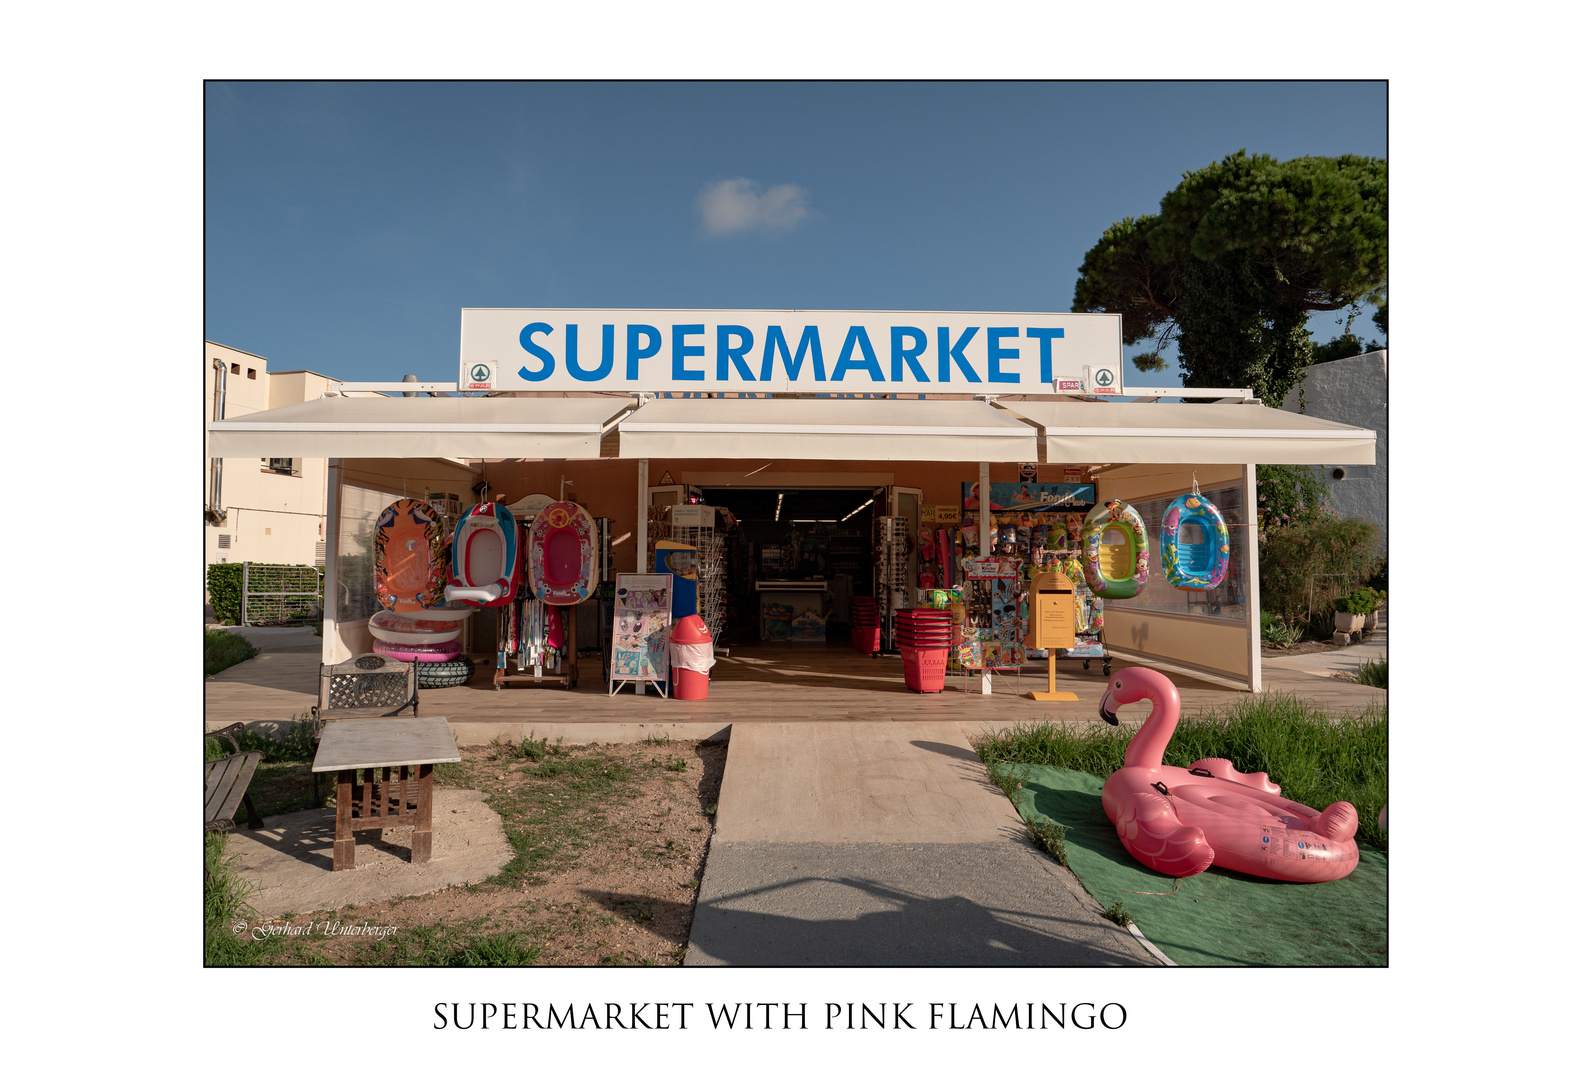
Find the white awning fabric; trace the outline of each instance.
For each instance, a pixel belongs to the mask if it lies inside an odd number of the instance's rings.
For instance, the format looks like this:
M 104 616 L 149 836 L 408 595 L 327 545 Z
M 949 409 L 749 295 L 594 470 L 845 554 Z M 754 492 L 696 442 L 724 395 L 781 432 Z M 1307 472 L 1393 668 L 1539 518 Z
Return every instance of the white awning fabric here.
M 747 398 L 683 399 L 651 399 L 618 424 L 621 458 L 767 458 L 815 460 L 1009 462 L 1037 460 L 1036 429 L 1017 418 L 976 400 L 862 399 L 826 398 L 785 399 Z
M 1040 426 L 1048 461 L 1072 463 L 1269 464 L 1374 465 L 1376 432 L 1254 404 L 1214 404 L 1058 401 L 1008 401 L 999 406 Z
M 632 405 L 632 401 L 616 398 L 459 398 L 337 397 L 318 399 L 209 423 L 209 454 L 214 457 L 403 458 L 436 457 L 477 458 L 599 458 L 603 425 Z

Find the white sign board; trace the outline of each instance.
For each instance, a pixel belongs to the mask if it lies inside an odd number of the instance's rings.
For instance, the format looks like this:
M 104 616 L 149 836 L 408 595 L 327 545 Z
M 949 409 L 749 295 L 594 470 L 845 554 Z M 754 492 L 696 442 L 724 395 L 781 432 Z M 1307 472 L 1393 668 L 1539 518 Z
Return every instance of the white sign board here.
M 1122 384 L 1121 318 L 1118 314 L 735 310 L 465 308 L 462 312 L 459 388 L 510 391 L 589 390 L 850 393 L 1037 393 L 1079 388 L 1084 382 L 1100 393 Z

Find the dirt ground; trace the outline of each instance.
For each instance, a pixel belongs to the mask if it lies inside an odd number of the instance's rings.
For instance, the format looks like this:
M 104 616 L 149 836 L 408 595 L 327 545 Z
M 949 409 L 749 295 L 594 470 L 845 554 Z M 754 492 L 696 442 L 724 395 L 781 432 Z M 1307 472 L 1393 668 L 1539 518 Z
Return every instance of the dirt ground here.
M 486 964 L 588 965 L 676 965 L 682 962 L 707 852 L 728 745 L 665 742 L 595 746 L 464 747 L 462 765 L 438 768 L 437 783 L 479 788 L 502 819 L 516 856 L 491 883 L 450 888 L 430 895 L 349 906 L 337 911 L 297 913 L 273 921 L 294 926 L 316 925 L 316 931 L 286 938 L 261 962 L 279 964 L 415 964 L 431 966 Z M 328 923 L 349 927 L 396 927 L 380 937 L 325 934 L 318 929 Z

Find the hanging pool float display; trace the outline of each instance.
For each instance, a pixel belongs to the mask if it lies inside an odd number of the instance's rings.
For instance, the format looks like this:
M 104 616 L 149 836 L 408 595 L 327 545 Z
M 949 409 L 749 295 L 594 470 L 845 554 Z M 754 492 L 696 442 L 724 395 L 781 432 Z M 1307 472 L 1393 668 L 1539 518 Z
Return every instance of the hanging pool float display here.
M 541 508 L 527 529 L 528 569 L 530 585 L 536 599 L 547 604 L 562 606 L 577 604 L 592 595 L 598 583 L 595 559 L 595 523 L 587 511 L 573 502 L 558 501 Z
M 1166 511 L 1160 529 L 1160 546 L 1161 564 L 1169 584 L 1182 591 L 1202 591 L 1214 589 L 1222 582 L 1227 572 L 1229 559 L 1229 531 L 1220 511 L 1198 491 L 1177 498 Z M 1189 527 L 1198 530 L 1201 538 L 1190 542 L 1181 539 L 1181 530 Z
M 500 503 L 480 503 L 460 519 L 455 532 L 452 553 L 450 581 L 445 588 L 445 599 L 479 607 L 496 607 L 511 603 L 519 588 L 523 564 L 518 526 L 509 510 Z
M 1149 550 L 1144 523 L 1139 513 L 1130 505 L 1117 500 L 1096 504 L 1085 517 L 1082 530 L 1083 550 L 1083 575 L 1088 586 L 1094 594 L 1105 599 L 1125 599 L 1135 596 L 1147 582 Z M 1125 537 L 1123 544 L 1103 545 L 1102 537 L 1112 529 Z
M 374 534 L 374 573 L 376 598 L 384 609 L 399 612 L 411 612 L 441 605 L 446 584 L 445 531 L 434 508 L 426 502 L 405 498 L 396 501 L 384 509 L 377 519 Z

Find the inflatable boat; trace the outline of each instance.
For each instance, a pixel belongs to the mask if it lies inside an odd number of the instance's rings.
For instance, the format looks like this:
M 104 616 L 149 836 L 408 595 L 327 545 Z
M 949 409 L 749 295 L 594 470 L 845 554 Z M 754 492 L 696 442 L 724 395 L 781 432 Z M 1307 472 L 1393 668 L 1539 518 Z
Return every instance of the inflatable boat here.
M 585 509 L 571 502 L 554 502 L 541 509 L 528 528 L 527 541 L 529 582 L 535 598 L 546 604 L 561 606 L 576 604 L 591 596 L 596 586 L 595 523 Z
M 413 499 L 400 499 L 387 507 L 377 519 L 374 536 L 374 574 L 377 601 L 386 609 L 397 612 L 412 612 L 442 604 L 446 585 L 445 533 L 437 513 L 428 503 Z
M 1105 599 L 1125 599 L 1135 596 L 1145 584 L 1148 576 L 1148 541 L 1141 515 L 1131 506 L 1116 499 L 1096 505 L 1085 517 L 1082 530 L 1084 579 L 1093 593 Z M 1123 543 L 1103 544 L 1103 537 L 1111 532 L 1123 536 Z
M 1206 591 L 1217 587 L 1226 575 L 1229 559 L 1229 531 L 1221 512 L 1200 493 L 1194 492 L 1177 498 L 1165 512 L 1160 529 L 1160 548 L 1161 564 L 1169 584 L 1182 591 Z
M 454 536 L 450 579 L 444 590 L 445 599 L 479 607 L 505 606 L 513 600 L 521 581 L 523 561 L 521 555 L 517 523 L 506 507 L 493 502 L 478 504 L 459 520 Z

